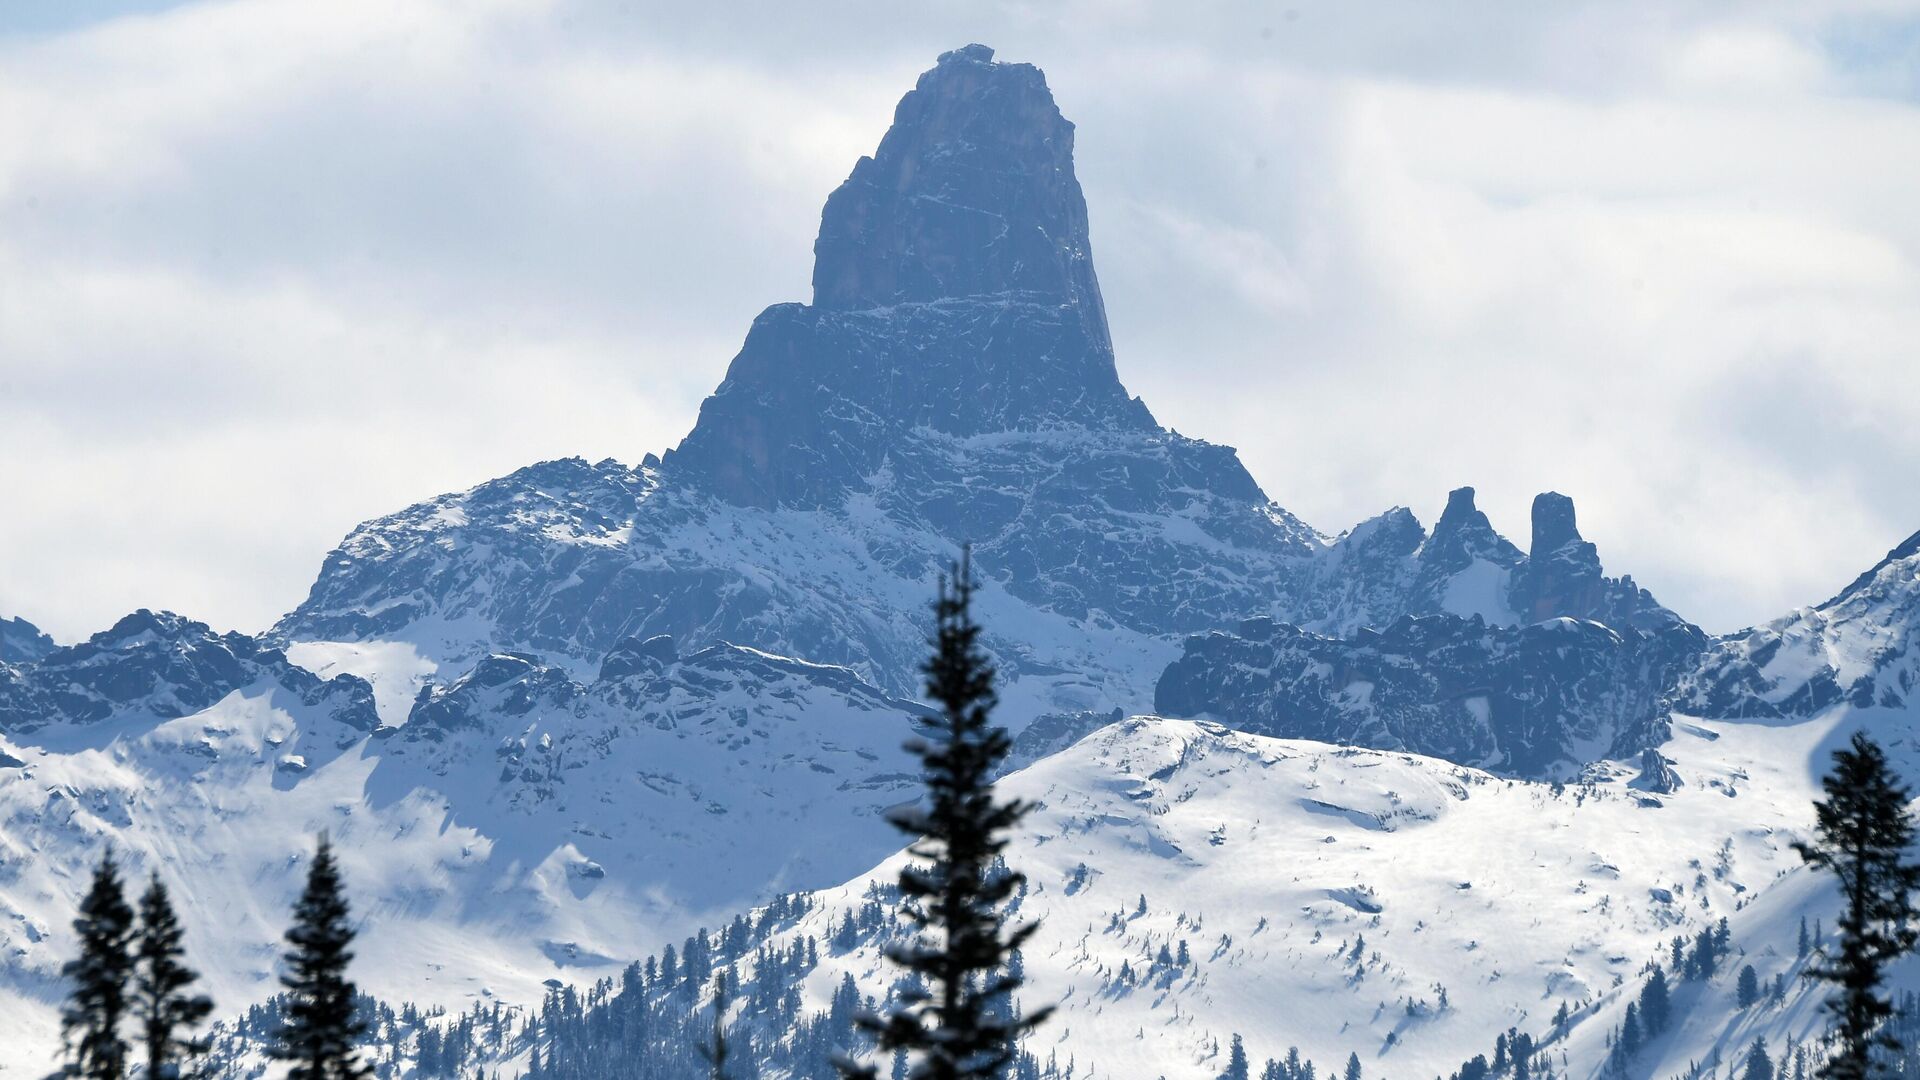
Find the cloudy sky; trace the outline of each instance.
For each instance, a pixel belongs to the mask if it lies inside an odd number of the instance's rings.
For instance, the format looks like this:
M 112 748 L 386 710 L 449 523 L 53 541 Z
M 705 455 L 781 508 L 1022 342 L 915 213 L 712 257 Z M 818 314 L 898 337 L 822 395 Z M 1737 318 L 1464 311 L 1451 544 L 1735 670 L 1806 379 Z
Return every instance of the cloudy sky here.
M 551 457 L 636 459 L 680 439 L 761 306 L 806 297 L 820 201 L 886 128 L 894 102 L 940 51 L 976 39 L 1043 68 L 1071 120 L 1123 377 L 1170 427 L 1236 446 L 1273 498 L 1329 533 L 1399 503 L 1431 522 L 1450 487 L 1472 483 L 1498 526 L 1523 542 L 1533 493 L 1569 492 L 1605 559 L 1711 630 L 1731 629 L 1825 597 L 1920 524 L 1920 11 L 1888 4 L 1350 4 L 940 3 L 675 5 L 528 0 L 257 0 L 191 4 L 16 0 L 0 10 L 0 609 L 72 640 L 139 606 L 170 607 L 228 628 L 258 630 L 301 599 L 323 555 L 357 521 Z

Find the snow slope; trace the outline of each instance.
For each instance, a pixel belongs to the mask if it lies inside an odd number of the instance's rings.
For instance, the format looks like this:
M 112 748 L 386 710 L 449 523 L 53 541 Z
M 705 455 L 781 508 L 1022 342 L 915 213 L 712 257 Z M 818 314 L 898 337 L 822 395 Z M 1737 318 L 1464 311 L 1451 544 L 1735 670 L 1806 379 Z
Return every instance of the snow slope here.
M 1543 1035 L 1557 1007 L 1598 1001 L 1670 941 L 1736 911 L 1752 897 L 1805 877 L 1787 842 L 1810 822 L 1811 769 L 1848 717 L 1789 727 L 1689 722 L 1668 748 L 1684 786 L 1664 797 L 1635 790 L 1633 768 L 1602 766 L 1585 782 L 1561 786 L 1510 780 L 1426 757 L 1252 736 L 1200 722 L 1137 718 L 1107 729 L 1008 780 L 1007 789 L 1043 804 L 1007 857 L 1033 880 L 1020 912 L 1043 923 L 1026 956 L 1032 999 L 1063 1002 L 1033 1049 L 1076 1059 L 1089 1077 L 1212 1077 L 1231 1034 L 1242 1033 L 1255 1062 L 1297 1045 L 1310 1060 L 1336 1068 L 1357 1051 L 1369 1075 L 1416 1078 L 1450 1073 L 1511 1025 Z M 884 969 L 870 946 L 834 962 L 873 985 Z M 848 904 L 898 869 L 892 861 L 834 894 Z M 1193 963 L 1183 969 L 1154 967 L 1160 945 L 1185 942 Z M 808 926 L 817 934 L 837 916 L 829 907 Z
M 665 639 L 619 645 L 587 682 L 529 656 L 491 655 L 462 677 L 422 692 L 399 724 L 376 722 L 373 689 L 350 674 L 323 683 L 256 641 L 162 614 L 52 657 L 44 668 L 68 694 L 89 677 L 90 719 L 12 728 L 0 741 L 0 965 L 11 1007 L 0 1011 L 0 1041 L 37 1066 L 51 1055 L 58 968 L 74 948 L 69 922 L 91 866 L 110 843 L 138 876 L 159 869 L 183 899 L 193 952 L 222 1006 L 233 1011 L 273 994 L 280 935 L 314 833 L 330 831 L 339 846 L 365 933 L 358 975 L 370 993 L 458 1011 L 477 1001 L 537 1002 L 546 979 L 604 971 L 708 921 L 783 891 L 816 888 L 858 874 L 898 844 L 878 815 L 916 790 L 900 745 L 920 707 L 888 696 L 849 671 L 722 645 L 682 655 Z M 48 693 L 27 667 L 28 686 L 0 686 L 31 702 Z
M 1841 709 L 1798 724 L 1684 719 L 1659 770 L 1678 785 L 1650 783 L 1638 768 L 1604 763 L 1569 785 L 1511 780 L 1427 757 L 1248 735 L 1203 722 L 1137 717 L 1111 726 L 1005 780 L 1004 791 L 1038 802 L 1007 857 L 1030 877 L 1015 910 L 1042 925 L 1025 950 L 1026 1003 L 1059 1002 L 1060 1008 L 1027 1049 L 1079 1078 L 1215 1078 L 1234 1034 L 1242 1035 L 1254 1065 L 1296 1047 L 1326 1075 L 1357 1053 L 1369 1078 L 1447 1076 L 1511 1028 L 1534 1038 L 1558 1074 L 1586 1078 L 1607 1068 L 1609 1034 L 1652 960 L 1667 958 L 1670 942 L 1730 920 L 1732 953 L 1711 981 L 1674 983 L 1675 1027 L 1628 1063 L 1625 1076 L 1671 1076 L 1765 1036 L 1777 1047 L 1818 1027 L 1817 992 L 1793 984 L 1780 1002 L 1736 1009 L 1734 972 L 1752 962 L 1764 981 L 1796 971 L 1793 939 L 1802 915 L 1831 922 L 1831 894 L 1789 847 L 1811 821 L 1810 803 L 1829 750 L 1860 723 L 1891 742 L 1903 769 L 1920 768 L 1908 714 Z M 730 963 L 743 999 L 776 1001 L 797 986 L 812 1009 L 830 1014 L 844 977 L 884 1002 L 898 975 L 881 954 L 904 930 L 888 916 L 899 855 L 847 884 L 782 907 L 805 912 Z M 759 1046 L 789 1038 L 790 1028 L 743 1009 L 734 1034 Z M 617 1043 L 598 1049 L 608 1066 L 620 1059 Z M 569 1063 L 593 1075 L 593 1056 Z

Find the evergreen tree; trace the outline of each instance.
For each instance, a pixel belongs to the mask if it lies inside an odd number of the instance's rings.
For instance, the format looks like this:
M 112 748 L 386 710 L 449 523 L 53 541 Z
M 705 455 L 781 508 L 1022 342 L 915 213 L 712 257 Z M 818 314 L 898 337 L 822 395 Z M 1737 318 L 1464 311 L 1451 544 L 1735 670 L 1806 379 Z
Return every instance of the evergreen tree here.
M 1221 1075 L 1221 1080 L 1250 1080 L 1250 1067 L 1241 1036 L 1236 1033 L 1232 1037 L 1227 1068 Z
M 713 1030 L 710 1044 L 700 1047 L 701 1056 L 709 1063 L 711 1080 L 729 1080 L 728 1063 L 730 1052 L 725 1029 L 725 1018 L 729 1007 L 730 999 L 725 973 L 715 973 L 713 984 Z
M 1765 1047 L 1764 1039 L 1756 1039 L 1743 1062 L 1742 1080 L 1774 1080 L 1775 1072 L 1774 1064 Z
M 1751 964 L 1742 967 L 1737 980 L 1737 1003 L 1739 1008 L 1746 1009 L 1757 1003 L 1760 996 L 1760 988 L 1757 973 Z
M 1833 771 L 1822 782 L 1827 799 L 1816 802 L 1815 841 L 1794 846 L 1806 863 L 1836 875 L 1845 907 L 1838 920 L 1839 940 L 1837 954 L 1814 963 L 1808 976 L 1837 985 L 1841 992 L 1824 1005 L 1834 1016 L 1839 1051 L 1820 1070 L 1830 1080 L 1863 1080 L 1871 1074 L 1875 1047 L 1897 1050 L 1900 1044 L 1884 1027 L 1894 1008 L 1879 992 L 1889 963 L 1912 949 L 1918 935 L 1911 892 L 1920 885 L 1920 866 L 1907 861 L 1907 851 L 1914 839 L 1914 821 L 1907 807 L 1910 793 L 1892 771 L 1881 748 L 1863 732 L 1855 732 L 1848 747 L 1835 751 Z
M 1806 918 L 1803 914 L 1799 920 L 1798 936 L 1796 947 L 1796 959 L 1804 959 L 1810 950 L 1810 941 Z
M 102 857 L 73 925 L 81 947 L 77 958 L 63 966 L 62 976 L 72 983 L 68 1003 L 61 1016 L 66 1063 L 57 1075 L 82 1080 L 120 1080 L 127 1072 L 128 1046 L 119 1029 L 129 1010 L 128 987 L 133 965 L 130 949 L 134 931 L 134 912 L 125 900 L 118 864 L 110 848 Z
M 1643 1031 L 1636 1004 L 1629 1002 L 1625 1011 L 1617 1047 L 1622 1057 L 1629 1058 L 1637 1054 L 1643 1040 Z
M 189 993 L 199 975 L 184 964 L 184 933 L 171 904 L 168 892 L 156 871 L 140 901 L 138 935 L 135 953 L 133 1012 L 142 1032 L 146 1050 L 147 1080 L 177 1080 L 188 1073 L 184 1065 L 207 1051 L 207 1044 L 188 1035 L 212 1013 L 214 1003 L 204 995 Z
M 1648 1036 L 1657 1036 L 1666 1030 L 1671 1018 L 1671 1001 L 1669 988 L 1664 971 L 1656 967 L 1652 973 L 1639 998 L 1639 1011 L 1641 1020 Z
M 1350 1053 L 1343 1075 L 1343 1080 L 1362 1080 L 1361 1064 L 1357 1056 L 1357 1052 Z
M 924 668 L 928 697 L 941 708 L 926 737 L 909 740 L 907 749 L 920 759 L 927 788 L 926 806 L 905 807 L 890 816 L 896 827 L 919 838 L 909 849 L 916 858 L 898 876 L 904 914 L 920 931 L 914 940 L 888 948 L 888 958 L 924 979 L 930 988 L 902 993 L 898 1009 L 886 1018 L 862 1017 L 862 1026 L 876 1035 L 882 1052 L 905 1048 L 919 1057 L 916 1075 L 927 1080 L 1000 1077 L 1014 1057 L 1018 1039 L 1050 1014 L 1051 1008 L 1032 1009 L 1022 1016 L 1002 1005 L 1021 983 L 1007 968 L 1012 954 L 1037 929 L 1034 924 L 1011 926 L 1002 907 L 1026 879 L 1000 861 L 1008 832 L 1030 811 L 1029 803 L 996 800 L 993 775 L 1012 747 L 1005 729 L 990 725 L 994 673 L 979 643 L 981 628 L 972 620 L 971 601 L 976 587 L 968 555 L 942 583 L 935 605 L 934 653 Z M 850 1076 L 873 1077 L 877 1070 L 843 1061 L 840 1068 Z
M 355 1013 L 355 987 L 346 974 L 355 933 L 348 921 L 349 909 L 341 876 L 329 839 L 323 834 L 319 839 L 304 890 L 294 909 L 294 923 L 285 936 L 291 947 L 282 981 L 287 993 L 283 1023 L 273 1057 L 293 1063 L 287 1080 L 365 1080 L 373 1075 L 372 1069 L 362 1063 L 354 1045 L 367 1028 Z

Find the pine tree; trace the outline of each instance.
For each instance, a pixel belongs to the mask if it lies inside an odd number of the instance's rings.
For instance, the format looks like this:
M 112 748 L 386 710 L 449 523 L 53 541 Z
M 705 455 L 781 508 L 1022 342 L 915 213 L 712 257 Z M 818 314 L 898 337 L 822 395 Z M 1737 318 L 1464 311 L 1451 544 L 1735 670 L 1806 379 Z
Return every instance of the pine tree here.
M 1834 1017 L 1839 1052 L 1822 1067 L 1821 1075 L 1832 1080 L 1863 1080 L 1871 1074 L 1874 1049 L 1898 1050 L 1899 1042 L 1884 1027 L 1894 1008 L 1879 992 L 1889 963 L 1912 949 L 1918 936 L 1911 892 L 1920 885 L 1920 866 L 1906 861 L 1906 853 L 1914 838 L 1914 822 L 1907 805 L 1910 794 L 1892 771 L 1881 748 L 1863 732 L 1855 732 L 1848 747 L 1834 752 L 1834 770 L 1822 781 L 1827 799 L 1816 802 L 1815 841 L 1794 846 L 1805 862 L 1836 875 L 1845 907 L 1838 920 L 1839 942 L 1836 954 L 1813 964 L 1807 975 L 1837 985 L 1841 992 L 1824 1006 Z
M 1751 964 L 1742 967 L 1737 980 L 1737 1004 L 1740 1009 L 1748 1009 L 1759 1001 L 1760 988 L 1756 971 Z
M 1227 1068 L 1221 1075 L 1221 1080 L 1250 1080 L 1250 1067 L 1241 1036 L 1236 1033 L 1232 1037 Z
M 1029 803 L 996 800 L 993 775 L 1012 747 L 1005 729 L 990 725 L 994 673 L 979 643 L 981 628 L 972 620 L 971 601 L 976 588 L 968 556 L 940 584 L 933 655 L 924 667 L 928 697 L 941 708 L 927 738 L 910 739 L 906 748 L 920 759 L 927 788 L 926 807 L 905 807 L 890 816 L 895 826 L 919 839 L 908 849 L 917 858 L 899 872 L 903 913 L 920 931 L 912 941 L 889 948 L 888 958 L 924 979 L 931 987 L 901 995 L 899 1009 L 885 1019 L 862 1017 L 862 1026 L 876 1035 L 882 1052 L 905 1048 L 920 1058 L 916 1076 L 929 1080 L 999 1077 L 1013 1058 L 1019 1038 L 1051 1013 L 1045 1006 L 1019 1015 L 1002 1004 L 1021 984 L 1008 970 L 1010 957 L 1037 928 L 1036 924 L 1010 925 L 1003 906 L 1026 879 L 1000 861 L 1008 832 L 1030 811 Z M 850 1076 L 873 1077 L 877 1070 L 843 1060 L 839 1067 Z
M 64 966 L 61 975 L 72 983 L 68 1004 L 62 1012 L 62 1032 L 67 1062 L 57 1075 L 82 1080 L 119 1080 L 126 1075 L 129 1049 L 120 1029 L 129 1007 L 128 986 L 134 964 L 129 950 L 134 934 L 134 912 L 125 900 L 118 864 L 110 848 L 102 857 L 73 925 L 81 947 L 78 957 Z
M 354 1045 L 366 1029 L 355 1010 L 356 989 L 346 974 L 354 932 L 348 920 L 349 912 L 341 876 L 329 839 L 321 835 L 304 890 L 294 909 L 294 923 L 285 936 L 291 947 L 282 981 L 287 993 L 283 1024 L 273 1057 L 293 1063 L 287 1080 L 363 1080 L 373 1075 L 371 1068 L 362 1063 Z
M 1361 1065 L 1356 1052 L 1350 1054 L 1344 1070 L 1343 1080 L 1362 1080 L 1362 1072 Z
M 1671 1018 L 1671 999 L 1667 980 L 1663 970 L 1656 967 L 1642 991 L 1639 1001 L 1640 1019 L 1649 1037 L 1656 1036 L 1665 1031 Z
M 1625 1011 L 1617 1047 L 1622 1057 L 1630 1058 L 1637 1053 L 1643 1040 L 1642 1027 L 1636 1004 L 1629 1002 Z
M 1775 1070 L 1774 1064 L 1765 1047 L 1764 1039 L 1756 1039 L 1743 1062 L 1742 1080 L 1774 1080 Z
M 711 1080 L 729 1080 L 728 1063 L 730 1052 L 725 1029 L 725 1017 L 730 1004 L 730 996 L 725 972 L 715 973 L 713 981 L 713 1009 L 714 1013 L 713 1030 L 710 1043 L 699 1048 L 701 1055 L 709 1063 Z
M 167 890 L 156 871 L 140 901 L 134 976 L 134 1015 L 142 1032 L 146 1050 L 148 1080 L 177 1080 L 186 1073 L 185 1064 L 207 1051 L 207 1043 L 187 1035 L 213 1012 L 213 1002 L 206 996 L 188 992 L 200 976 L 184 964 L 184 933 L 171 904 Z

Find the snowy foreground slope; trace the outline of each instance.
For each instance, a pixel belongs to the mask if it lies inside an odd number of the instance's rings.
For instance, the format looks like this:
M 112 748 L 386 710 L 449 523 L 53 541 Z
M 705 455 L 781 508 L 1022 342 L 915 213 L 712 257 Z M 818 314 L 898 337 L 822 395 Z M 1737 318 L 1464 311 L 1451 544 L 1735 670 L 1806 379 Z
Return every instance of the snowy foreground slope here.
M 1860 723 L 1888 742 L 1902 770 L 1920 768 L 1908 713 L 1843 707 L 1799 724 L 1682 720 L 1669 754 L 1638 767 L 1599 764 L 1578 784 L 1522 782 L 1420 756 L 1248 735 L 1203 722 L 1141 717 L 1117 723 L 1007 779 L 1004 789 L 1040 804 L 1007 855 L 1031 880 L 1015 906 L 1042 926 L 1024 953 L 1028 1003 L 1058 1001 L 1061 1010 L 1027 1045 L 1050 1074 L 1121 1079 L 1217 1077 L 1233 1035 L 1241 1035 L 1255 1065 L 1296 1048 L 1327 1075 L 1355 1054 L 1368 1077 L 1448 1076 L 1510 1029 L 1531 1037 L 1559 1076 L 1724 1076 L 1757 1037 L 1779 1052 L 1821 1028 L 1817 990 L 1797 982 L 1799 919 L 1831 921 L 1832 895 L 1789 848 L 1803 832 L 1829 750 Z M 820 1041 L 849 1046 L 844 980 L 883 1002 L 898 984 L 881 950 L 901 932 L 891 914 L 898 856 L 844 886 L 786 900 L 713 939 L 712 954 L 738 987 L 732 1034 L 774 1064 L 766 1075 L 823 1076 Z M 542 1030 L 542 1046 L 570 1045 L 567 1075 L 619 1075 L 621 1066 L 686 1048 L 632 1043 L 633 1016 L 696 1017 L 686 1041 L 699 1036 L 703 971 L 639 985 L 638 966 L 590 1000 L 587 1023 Z M 1710 979 L 1673 981 L 1674 1027 L 1624 1061 L 1609 1045 L 1652 960 L 1667 961 L 1673 939 L 1711 930 L 1726 919 L 1729 950 Z M 1750 964 L 1770 994 L 1743 1010 L 1736 1000 L 1737 971 Z M 482 1060 L 524 1067 L 532 1044 L 525 1039 Z M 1906 970 L 1896 985 L 1920 989 L 1920 971 Z
M 1105 1078 L 1216 1076 L 1232 1033 L 1242 1034 L 1256 1063 L 1296 1045 L 1309 1060 L 1337 1068 L 1356 1051 L 1370 1076 L 1420 1078 L 1451 1073 L 1510 1026 L 1544 1039 L 1562 1002 L 1576 1015 L 1552 1054 L 1570 1076 L 1591 1075 L 1605 1057 L 1605 1028 L 1618 1021 L 1620 985 L 1636 993 L 1643 964 L 1664 954 L 1671 939 L 1731 918 L 1734 941 L 1766 979 L 1792 963 L 1797 919 L 1821 895 L 1788 843 L 1805 828 L 1827 750 L 1857 721 L 1885 736 L 1912 723 L 1903 713 L 1853 714 L 1844 709 L 1798 725 L 1685 721 L 1667 751 L 1683 783 L 1668 795 L 1645 790 L 1636 767 L 1598 766 L 1587 782 L 1561 786 L 1510 780 L 1424 757 L 1246 735 L 1201 722 L 1128 719 L 1010 778 L 1007 789 L 1042 803 L 1008 857 L 1033 880 L 1020 912 L 1044 923 L 1026 955 L 1032 998 L 1063 1005 L 1030 1048 Z M 1814 1016 L 1795 986 L 1792 1009 L 1730 1021 L 1733 963 L 1717 983 L 1681 989 L 1682 1030 L 1635 1061 L 1636 1075 L 1672 1076 L 1721 1038 L 1805 1027 Z M 843 909 L 898 871 L 892 861 L 838 891 L 794 932 L 829 936 Z M 872 943 L 823 963 L 876 987 L 889 979 Z M 1154 964 L 1161 947 L 1185 944 L 1191 965 L 1170 969 Z M 839 976 L 823 972 L 810 985 L 822 994 Z

